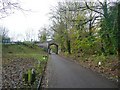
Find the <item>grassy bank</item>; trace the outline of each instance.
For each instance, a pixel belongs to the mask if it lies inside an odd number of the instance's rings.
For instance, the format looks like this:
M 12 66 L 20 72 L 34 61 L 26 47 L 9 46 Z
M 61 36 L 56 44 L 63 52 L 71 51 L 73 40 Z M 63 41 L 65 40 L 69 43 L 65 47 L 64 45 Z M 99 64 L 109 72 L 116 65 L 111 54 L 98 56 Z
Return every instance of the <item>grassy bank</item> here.
M 44 50 L 37 46 L 33 44 L 30 44 L 24 43 L 22 44 L 12 44 L 2 45 L 2 56 L 3 72 L 3 88 L 29 88 L 34 87 L 32 88 L 37 88 L 38 83 L 44 67 L 46 63 L 48 58 L 47 56 L 48 56 L 46 52 Z M 30 70 L 34 70 L 35 74 L 34 82 L 31 78 L 32 77 L 31 74 L 32 71 Z M 27 80 L 26 77 L 23 76 L 26 74 L 27 74 Z

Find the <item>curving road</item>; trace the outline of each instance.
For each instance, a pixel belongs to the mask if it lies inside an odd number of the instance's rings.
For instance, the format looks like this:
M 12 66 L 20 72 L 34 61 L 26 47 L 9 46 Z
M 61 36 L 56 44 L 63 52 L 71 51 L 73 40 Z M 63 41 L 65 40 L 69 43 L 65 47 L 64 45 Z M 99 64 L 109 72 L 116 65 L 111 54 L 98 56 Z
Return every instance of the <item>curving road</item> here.
M 103 77 L 97 73 L 83 67 L 82 67 L 78 64 L 72 61 L 68 60 L 67 60 L 64 58 L 54 54 L 50 55 L 50 61 L 49 59 L 46 72 L 46 76 L 45 76 L 48 80 L 48 88 L 117 88 L 117 85 L 104 77 Z

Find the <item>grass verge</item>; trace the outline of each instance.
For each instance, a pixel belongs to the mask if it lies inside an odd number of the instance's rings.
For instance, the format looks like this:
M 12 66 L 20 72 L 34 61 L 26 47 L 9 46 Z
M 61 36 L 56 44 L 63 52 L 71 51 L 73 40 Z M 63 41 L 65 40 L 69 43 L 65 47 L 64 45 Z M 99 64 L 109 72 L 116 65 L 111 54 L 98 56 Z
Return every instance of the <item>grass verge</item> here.
M 29 44 L 23 43 L 25 44 L 14 44 L 2 45 L 2 59 L 3 69 L 2 74 L 3 80 L 2 78 L 3 84 L 3 88 L 37 88 L 37 85 L 39 81 L 39 77 L 40 79 L 42 72 L 43 67 L 44 69 L 45 63 L 46 63 L 48 59 L 48 55 L 47 54 L 44 50 L 37 46 L 33 44 Z M 32 70 L 34 70 L 35 74 L 33 76 L 32 72 L 33 74 Z M 27 76 L 28 77 L 24 77 L 25 73 Z M 33 79 L 35 80 L 32 80 Z

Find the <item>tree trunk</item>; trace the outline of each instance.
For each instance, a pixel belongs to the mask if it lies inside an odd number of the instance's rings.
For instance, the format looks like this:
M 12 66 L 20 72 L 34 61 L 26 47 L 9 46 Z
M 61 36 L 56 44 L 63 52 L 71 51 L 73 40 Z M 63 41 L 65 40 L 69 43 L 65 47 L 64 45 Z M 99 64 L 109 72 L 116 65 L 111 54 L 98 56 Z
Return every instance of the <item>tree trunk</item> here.
M 70 40 L 67 40 L 67 50 L 70 55 L 71 53 L 71 51 Z
M 118 64 L 119 64 L 118 66 L 120 67 L 120 25 L 119 26 L 120 22 L 120 2 L 118 5 L 118 34 L 117 32 L 118 36 L 118 62 L 119 60 Z M 118 81 L 119 85 L 117 86 L 120 86 L 120 74 L 118 74 Z M 119 69 L 118 67 L 118 72 L 120 72 L 120 68 Z
M 118 34 L 117 32 L 118 36 L 118 55 L 120 61 L 120 24 L 119 26 L 120 22 L 120 2 L 118 5 Z

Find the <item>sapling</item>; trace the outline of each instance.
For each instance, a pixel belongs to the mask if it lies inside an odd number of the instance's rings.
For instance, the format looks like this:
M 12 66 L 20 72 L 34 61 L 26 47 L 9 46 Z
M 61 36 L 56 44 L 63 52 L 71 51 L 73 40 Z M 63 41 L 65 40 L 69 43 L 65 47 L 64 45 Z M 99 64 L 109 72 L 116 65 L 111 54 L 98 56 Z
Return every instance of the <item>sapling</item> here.
M 35 82 L 36 78 L 36 74 L 34 69 L 31 70 L 32 72 L 31 84 L 33 84 Z
M 32 73 L 30 69 L 28 71 L 28 83 L 30 84 L 31 83 Z

